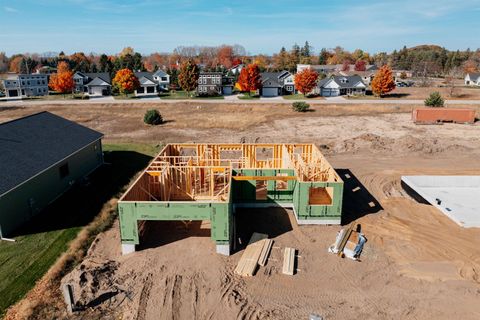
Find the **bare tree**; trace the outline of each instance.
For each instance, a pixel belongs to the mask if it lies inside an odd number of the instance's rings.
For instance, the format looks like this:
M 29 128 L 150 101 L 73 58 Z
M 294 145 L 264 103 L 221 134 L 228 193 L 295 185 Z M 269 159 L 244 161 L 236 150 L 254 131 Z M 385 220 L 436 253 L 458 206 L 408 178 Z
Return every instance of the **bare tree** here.
M 456 97 L 460 95 L 461 93 L 460 89 L 457 85 L 456 82 L 461 76 L 461 71 L 459 67 L 454 67 L 446 74 L 445 79 L 445 83 L 450 97 Z

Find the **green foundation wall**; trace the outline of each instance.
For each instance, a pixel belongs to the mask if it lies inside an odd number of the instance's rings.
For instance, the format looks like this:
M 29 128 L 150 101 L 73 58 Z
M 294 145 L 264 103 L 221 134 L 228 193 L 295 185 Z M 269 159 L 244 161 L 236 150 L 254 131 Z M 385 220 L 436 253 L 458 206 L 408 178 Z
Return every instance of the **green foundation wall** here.
M 232 190 L 234 203 L 292 203 L 294 191 L 297 181 L 293 180 L 288 181 L 287 190 L 277 190 L 277 185 L 275 180 L 271 180 L 267 181 L 267 200 L 256 200 L 256 180 L 248 181 L 240 181 L 232 180 Z M 238 175 L 241 174 L 245 176 L 275 176 L 280 173 L 290 176 L 295 176 L 294 170 L 288 169 L 244 169 L 242 170 L 234 170 L 234 175 Z
M 231 215 L 232 209 L 231 203 L 209 203 L 187 202 L 127 202 L 118 203 L 119 218 L 120 220 L 121 242 L 125 244 L 139 244 L 138 226 L 138 222 L 147 220 L 168 221 L 197 220 L 207 220 L 211 221 L 211 239 L 217 242 L 229 242 L 232 228 L 231 223 L 232 219 Z
M 342 207 L 343 183 L 339 182 L 298 182 L 294 191 L 293 200 L 293 204 L 299 220 L 323 220 L 341 219 Z M 309 191 L 310 187 L 333 187 L 333 201 L 331 205 L 309 205 Z

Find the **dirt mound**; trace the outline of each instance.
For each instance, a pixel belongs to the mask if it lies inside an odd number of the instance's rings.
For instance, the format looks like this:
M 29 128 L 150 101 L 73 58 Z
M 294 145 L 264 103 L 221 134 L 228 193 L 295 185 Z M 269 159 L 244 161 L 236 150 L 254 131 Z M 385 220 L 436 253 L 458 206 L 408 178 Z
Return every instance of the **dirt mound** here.
M 327 149 L 331 152 L 338 152 L 336 153 L 348 152 L 357 153 L 361 151 L 369 151 L 377 153 L 391 152 L 395 154 L 402 153 L 409 153 L 432 154 L 456 151 L 466 151 L 470 148 L 450 141 L 442 141 L 436 138 L 422 138 L 409 135 L 405 135 L 398 138 L 392 138 L 370 133 L 364 133 L 353 138 L 345 140 L 341 142 L 336 142 L 329 145 Z

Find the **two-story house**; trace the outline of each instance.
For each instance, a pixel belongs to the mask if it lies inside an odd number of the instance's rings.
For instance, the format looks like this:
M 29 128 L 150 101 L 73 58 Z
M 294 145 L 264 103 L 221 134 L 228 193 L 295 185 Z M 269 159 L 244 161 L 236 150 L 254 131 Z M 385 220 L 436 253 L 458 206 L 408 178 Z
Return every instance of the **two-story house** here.
M 288 71 L 284 70 L 279 72 L 267 72 L 261 73 L 262 87 L 259 93 L 264 97 L 273 97 L 286 94 L 291 94 L 295 92 L 294 75 Z
M 224 76 L 222 72 L 210 72 L 202 71 L 199 75 L 197 89 L 197 95 L 222 95 L 223 93 L 222 87 L 223 81 Z
M 77 93 L 86 93 L 90 95 L 97 96 L 106 96 L 111 94 L 111 87 L 112 87 L 110 74 L 106 73 L 85 73 L 77 71 L 73 77 L 75 83 L 75 87 L 74 91 Z
M 160 92 L 164 91 L 168 91 L 168 87 L 170 82 L 170 77 L 167 73 L 162 70 L 159 70 L 155 72 L 135 72 L 136 77 L 138 78 L 140 86 L 135 92 L 135 96 L 143 96 L 156 95 Z
M 45 74 L 27 74 L 9 75 L 7 79 L 3 80 L 3 85 L 5 89 L 5 94 L 7 98 L 16 97 L 20 97 L 41 96 L 48 95 L 48 76 Z

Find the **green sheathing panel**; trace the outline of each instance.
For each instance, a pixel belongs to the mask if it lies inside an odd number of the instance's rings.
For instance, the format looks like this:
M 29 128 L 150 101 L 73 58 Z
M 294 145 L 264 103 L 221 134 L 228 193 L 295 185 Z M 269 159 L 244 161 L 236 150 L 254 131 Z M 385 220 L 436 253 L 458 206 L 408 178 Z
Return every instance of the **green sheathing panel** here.
M 234 203 L 292 203 L 294 190 L 297 183 L 296 179 L 288 181 L 288 185 L 286 190 L 277 190 L 277 185 L 275 180 L 271 180 L 267 181 L 267 200 L 256 200 L 256 180 L 246 181 L 237 181 L 232 179 L 232 190 Z M 234 171 L 233 175 L 237 175 L 241 174 L 245 176 L 275 176 L 280 173 L 290 176 L 296 175 L 293 169 L 238 169 Z
M 139 244 L 138 225 L 139 221 L 155 220 L 160 221 L 207 220 L 211 221 L 211 239 L 217 242 L 229 242 L 232 228 L 231 223 L 232 219 L 231 214 L 231 203 L 209 203 L 187 202 L 128 202 L 119 202 L 118 206 L 120 223 L 121 239 L 122 243 L 127 244 Z
M 40 174 L 0 197 L 0 225 L 4 237 L 22 224 L 38 213 L 50 203 L 72 186 L 71 183 L 77 182 L 103 163 L 101 142 L 97 141 L 74 154 L 60 163 L 48 169 Z M 69 175 L 63 178 L 60 177 L 59 167 L 68 162 L 69 171 Z
M 298 182 L 294 191 L 294 207 L 298 217 L 298 219 L 305 220 L 321 220 L 341 219 L 342 206 L 343 186 L 343 182 Z M 309 191 L 310 187 L 333 187 L 333 201 L 332 205 L 309 205 Z

